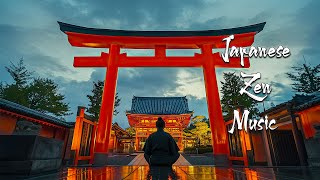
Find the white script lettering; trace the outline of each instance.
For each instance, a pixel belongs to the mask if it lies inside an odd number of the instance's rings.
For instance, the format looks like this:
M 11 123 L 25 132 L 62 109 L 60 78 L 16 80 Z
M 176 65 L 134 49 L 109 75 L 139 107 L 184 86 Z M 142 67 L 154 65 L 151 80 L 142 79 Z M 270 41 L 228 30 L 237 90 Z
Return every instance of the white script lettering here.
M 267 116 L 266 115 L 264 120 L 262 117 L 259 121 L 255 119 L 249 119 L 248 121 L 249 111 L 245 109 L 240 121 L 240 116 L 239 111 L 235 110 L 234 111 L 234 118 L 233 123 L 231 128 L 228 132 L 232 134 L 234 133 L 236 122 L 238 130 L 242 130 L 242 127 L 244 127 L 244 129 L 247 133 L 248 125 L 249 123 L 249 129 L 252 130 L 261 130 L 263 129 L 262 125 L 263 123 L 268 131 L 268 129 L 273 130 L 277 128 L 272 126 L 276 124 L 276 121 L 273 119 L 269 121 Z M 258 129 L 257 127 L 258 125 Z

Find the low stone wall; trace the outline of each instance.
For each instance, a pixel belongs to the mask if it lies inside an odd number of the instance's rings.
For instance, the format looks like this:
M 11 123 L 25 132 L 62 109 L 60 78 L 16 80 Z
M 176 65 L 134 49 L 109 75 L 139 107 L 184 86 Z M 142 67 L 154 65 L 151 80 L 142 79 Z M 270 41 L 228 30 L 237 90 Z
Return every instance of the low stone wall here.
M 0 174 L 30 175 L 44 172 L 55 171 L 61 167 L 63 147 L 63 141 L 55 139 L 47 138 L 35 135 L 0 135 Z

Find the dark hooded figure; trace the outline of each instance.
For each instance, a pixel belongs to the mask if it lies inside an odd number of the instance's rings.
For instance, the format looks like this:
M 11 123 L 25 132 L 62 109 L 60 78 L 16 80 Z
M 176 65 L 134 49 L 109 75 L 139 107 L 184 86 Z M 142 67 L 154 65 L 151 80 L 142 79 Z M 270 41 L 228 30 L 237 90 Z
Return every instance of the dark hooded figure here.
M 175 141 L 172 136 L 168 133 L 164 132 L 165 123 L 163 119 L 159 117 L 156 123 L 157 131 L 149 136 L 146 141 L 143 149 L 144 153 L 144 156 L 146 160 L 149 164 L 151 166 L 171 166 L 176 162 L 180 155 L 179 152 L 178 154 L 179 149 Z

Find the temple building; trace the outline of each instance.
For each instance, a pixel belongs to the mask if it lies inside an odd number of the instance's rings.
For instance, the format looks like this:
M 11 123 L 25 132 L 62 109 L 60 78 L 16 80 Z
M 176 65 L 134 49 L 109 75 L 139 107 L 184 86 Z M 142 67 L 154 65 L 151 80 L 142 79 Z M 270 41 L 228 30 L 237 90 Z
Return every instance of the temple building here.
M 261 131 L 248 131 L 247 133 L 242 130 L 237 130 L 232 134 L 228 134 L 229 148 L 229 160 L 234 164 L 248 165 L 289 166 L 296 166 L 300 165 L 305 166 L 320 166 L 320 97 L 320 93 L 315 93 L 311 95 L 296 95 L 289 101 L 285 102 L 266 110 L 259 115 L 262 117 L 268 116 L 268 120 L 275 119 L 277 128 L 274 130 L 267 129 L 269 130 L 264 129 Z M 234 119 L 226 118 L 226 126 L 229 130 Z
M 118 153 L 130 153 L 134 150 L 130 148 L 133 146 L 133 137 L 126 131 L 117 124 L 119 123 L 113 123 L 112 126 L 111 134 L 110 135 L 109 148 L 109 152 Z
M 130 126 L 135 128 L 135 151 L 141 151 L 143 147 L 146 140 L 150 134 L 156 131 L 156 122 L 158 117 L 162 117 L 166 123 L 165 131 L 171 134 L 179 146 L 180 150 L 183 150 L 184 146 L 183 142 L 184 140 L 183 131 L 188 125 L 193 114 L 193 111 L 189 111 L 187 99 L 186 97 L 139 97 L 133 96 L 131 110 L 127 111 L 126 113 L 128 120 Z
M 74 129 L 74 122 L 67 122 L 61 119 L 55 117 L 29 108 L 7 100 L 0 98 L 0 168 L 0 173 L 27 175 L 47 171 L 54 171 L 60 169 L 62 164 L 67 164 L 72 158 L 71 146 Z

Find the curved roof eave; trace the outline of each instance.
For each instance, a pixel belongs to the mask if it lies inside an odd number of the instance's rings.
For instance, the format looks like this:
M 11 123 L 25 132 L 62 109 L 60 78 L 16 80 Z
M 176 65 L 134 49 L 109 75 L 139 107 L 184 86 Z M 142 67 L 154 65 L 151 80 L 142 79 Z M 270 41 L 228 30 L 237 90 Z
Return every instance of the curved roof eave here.
M 264 26 L 265 26 L 266 22 L 245 26 L 233 28 L 214 30 L 210 30 L 188 31 L 148 31 L 126 30 L 104 29 L 92 28 L 84 27 L 65 23 L 63 22 L 59 22 L 58 20 L 59 27 L 60 25 L 60 30 L 65 33 L 67 32 L 71 32 L 83 34 L 99 35 L 114 36 L 118 36 L 153 37 L 179 37 L 202 36 L 219 36 L 237 34 L 251 33 L 253 32 L 258 33 L 263 30 Z

